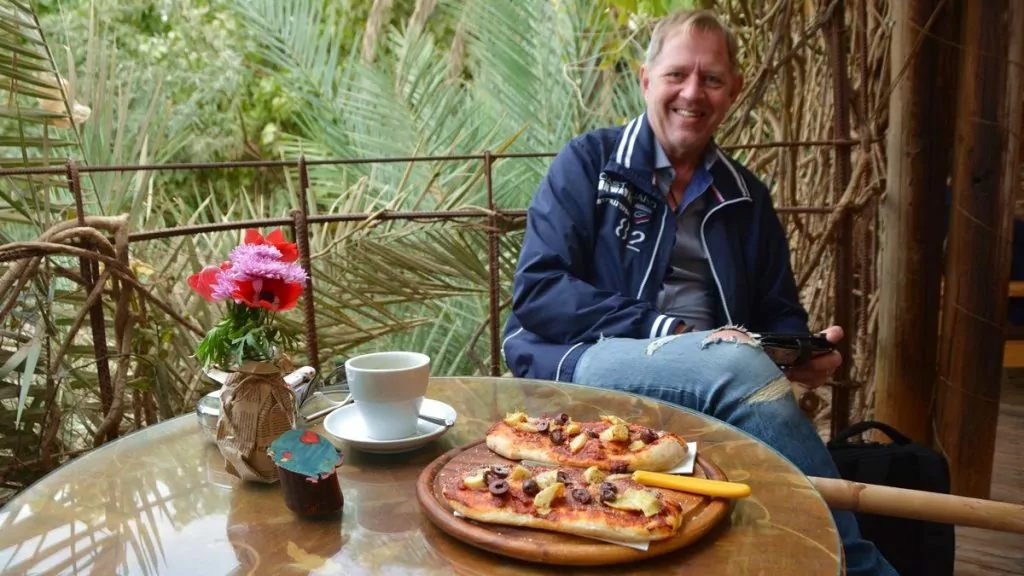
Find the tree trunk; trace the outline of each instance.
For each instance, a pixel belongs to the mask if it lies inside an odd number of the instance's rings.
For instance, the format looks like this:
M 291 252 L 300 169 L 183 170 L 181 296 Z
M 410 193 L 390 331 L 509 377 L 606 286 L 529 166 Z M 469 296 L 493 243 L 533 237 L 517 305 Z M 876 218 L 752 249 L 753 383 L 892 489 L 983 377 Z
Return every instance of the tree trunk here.
M 952 203 L 946 261 L 934 426 L 939 445 L 950 460 L 953 493 L 987 499 L 990 490 L 1000 390 L 1012 241 L 1014 196 L 1019 183 L 1017 161 L 1019 135 L 1014 132 L 1020 123 L 1022 83 L 1021 62 L 1024 58 L 1024 2 L 1017 0 L 960 0 L 963 12 Z
M 875 365 L 875 418 L 890 424 L 919 443 L 931 442 L 931 407 L 936 371 L 936 356 L 945 202 L 944 197 L 951 168 L 956 87 L 957 50 L 939 39 L 955 42 L 956 3 L 933 0 L 901 0 L 892 6 L 894 26 L 891 43 L 893 89 L 889 108 L 887 192 L 880 204 L 881 235 L 879 265 L 880 273 L 878 325 Z M 926 36 L 915 54 L 920 34 L 930 22 L 931 35 Z M 906 61 L 905 75 L 900 79 Z

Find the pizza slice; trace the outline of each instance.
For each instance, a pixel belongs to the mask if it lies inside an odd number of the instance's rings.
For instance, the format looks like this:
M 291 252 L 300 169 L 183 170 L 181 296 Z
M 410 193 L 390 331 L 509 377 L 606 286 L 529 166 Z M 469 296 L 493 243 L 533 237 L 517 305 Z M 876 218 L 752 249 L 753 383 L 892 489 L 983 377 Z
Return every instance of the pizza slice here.
M 666 539 L 677 533 L 684 519 L 683 505 L 660 489 L 648 487 L 633 481 L 628 474 L 607 475 L 596 467 L 586 469 L 500 464 L 485 466 L 467 463 L 444 470 L 440 479 L 443 497 L 453 509 L 467 518 L 485 523 L 524 527 L 625 542 L 649 542 Z
M 598 422 L 576 422 L 563 413 L 553 417 L 530 417 L 525 412 L 508 413 L 503 420 L 495 423 L 486 434 L 486 445 L 495 453 L 511 460 L 529 460 L 547 464 L 573 466 L 583 468 L 594 467 L 608 472 L 621 473 L 637 470 L 660 472 L 670 470 L 683 462 L 688 452 L 687 444 L 680 436 L 666 431 L 658 431 L 642 426 L 631 424 L 615 416 L 602 415 Z

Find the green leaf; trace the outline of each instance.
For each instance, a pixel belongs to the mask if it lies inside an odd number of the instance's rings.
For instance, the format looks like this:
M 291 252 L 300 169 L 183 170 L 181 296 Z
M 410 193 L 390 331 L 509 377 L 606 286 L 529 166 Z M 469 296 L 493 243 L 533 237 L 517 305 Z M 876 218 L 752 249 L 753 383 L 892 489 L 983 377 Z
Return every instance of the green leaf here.
M 616 7 L 629 13 L 636 13 L 638 8 L 637 0 L 609 0 L 612 5 Z
M 4 378 L 20 366 L 30 354 L 32 348 L 36 341 L 34 340 L 20 347 L 15 353 L 10 355 L 10 356 L 0 368 L 0 378 Z
M 18 60 L 17 64 L 0 58 L 0 74 L 14 80 L 39 87 L 56 89 L 55 81 L 30 72 L 28 71 L 47 73 L 53 70 L 47 63 L 29 60 Z
M 76 141 L 55 139 L 31 138 L 22 139 L 17 137 L 9 136 L 0 136 L 0 147 L 15 147 L 24 144 L 30 146 L 43 147 L 41 146 L 58 147 L 74 147 L 78 145 Z
M 45 46 L 45 42 L 41 39 L 37 29 L 33 27 L 21 27 L 16 24 L 12 24 L 7 14 L 0 10 L 0 31 L 7 32 L 29 43 L 41 46 Z
M 21 375 L 21 389 L 17 408 L 16 425 L 19 425 L 27 400 L 29 389 L 32 383 L 35 373 L 36 366 L 42 349 L 42 342 L 40 338 L 34 342 L 31 347 L 25 362 L 25 367 Z M 43 333 L 43 328 L 41 324 L 36 328 L 39 334 Z
M 66 115 L 62 113 L 54 113 L 39 109 L 17 108 L 4 107 L 0 106 L 0 117 L 8 118 L 18 120 L 29 120 L 39 122 L 50 120 L 54 120 L 66 118 Z
M 22 44 L 15 42 L 11 42 L 8 38 L 0 36 L 0 55 L 4 51 L 24 57 L 35 59 L 41 61 L 49 61 L 49 57 L 44 50 Z
M 15 82 L 10 79 L 4 79 L 0 78 L 0 90 L 5 90 L 9 92 L 15 92 L 20 95 L 35 98 L 50 100 L 54 100 L 54 93 L 49 90 L 40 90 L 35 88 L 31 85 L 23 82 Z

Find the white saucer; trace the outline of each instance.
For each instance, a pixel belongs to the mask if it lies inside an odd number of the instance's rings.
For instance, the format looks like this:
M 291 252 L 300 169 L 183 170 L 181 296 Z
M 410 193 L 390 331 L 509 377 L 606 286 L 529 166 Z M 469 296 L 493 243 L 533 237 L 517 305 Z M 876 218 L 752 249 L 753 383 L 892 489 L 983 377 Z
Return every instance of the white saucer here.
M 446 433 L 448 427 L 418 419 L 416 434 L 403 439 L 382 441 L 367 437 L 364 421 L 355 404 L 348 404 L 330 413 L 323 421 L 323 428 L 327 433 L 361 451 L 381 454 L 407 452 L 425 445 Z M 441 418 L 450 418 L 454 422 L 456 418 L 456 412 L 449 404 L 426 398 L 422 401 L 421 414 Z

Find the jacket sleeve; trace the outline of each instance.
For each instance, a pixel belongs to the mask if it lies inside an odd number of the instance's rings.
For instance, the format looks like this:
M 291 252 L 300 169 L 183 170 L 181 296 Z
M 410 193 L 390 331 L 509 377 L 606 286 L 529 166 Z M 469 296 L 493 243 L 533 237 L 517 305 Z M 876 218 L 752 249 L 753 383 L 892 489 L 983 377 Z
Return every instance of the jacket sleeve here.
M 649 338 L 671 334 L 680 324 L 679 320 L 661 314 L 649 303 L 609 290 L 599 289 L 586 281 L 593 263 L 596 235 L 595 207 L 599 168 L 589 161 L 580 139 L 574 139 L 555 158 L 528 209 L 526 229 L 514 282 L 512 311 L 525 329 L 549 341 L 561 343 L 593 342 L 605 337 Z
M 777 213 L 773 207 L 771 198 L 765 189 L 765 201 L 759 212 L 761 234 L 757 265 L 760 300 L 755 308 L 756 312 L 758 330 L 765 332 L 787 332 L 804 333 L 808 332 L 808 316 L 799 299 L 799 294 L 791 264 L 788 240 Z

